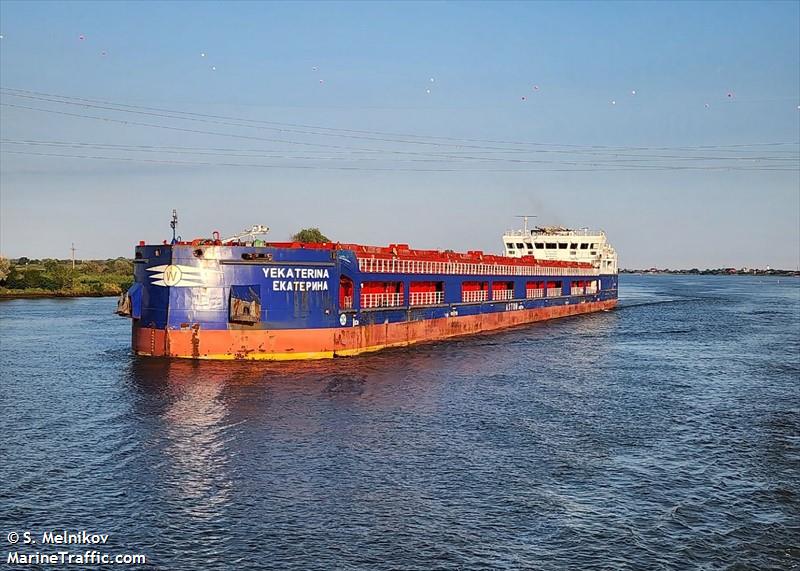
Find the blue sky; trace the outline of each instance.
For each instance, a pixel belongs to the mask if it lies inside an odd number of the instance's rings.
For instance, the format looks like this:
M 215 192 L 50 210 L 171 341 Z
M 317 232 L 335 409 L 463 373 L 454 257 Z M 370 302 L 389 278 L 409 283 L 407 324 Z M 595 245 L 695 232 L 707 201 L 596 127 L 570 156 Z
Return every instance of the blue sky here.
M 0 251 L 6 256 L 67 257 L 73 240 L 81 257 L 129 256 L 136 241 L 167 238 L 171 208 L 179 209 L 182 237 L 232 233 L 258 222 L 271 226 L 273 238 L 281 239 L 302 226 L 316 225 L 336 240 L 372 243 L 407 242 L 419 247 L 498 250 L 502 231 L 517 224 L 516 214 L 537 214 L 537 222 L 604 228 L 617 247 L 623 267 L 799 266 L 800 256 L 800 2 L 689 3 L 367 3 L 62 3 L 0 2 L 0 135 Z

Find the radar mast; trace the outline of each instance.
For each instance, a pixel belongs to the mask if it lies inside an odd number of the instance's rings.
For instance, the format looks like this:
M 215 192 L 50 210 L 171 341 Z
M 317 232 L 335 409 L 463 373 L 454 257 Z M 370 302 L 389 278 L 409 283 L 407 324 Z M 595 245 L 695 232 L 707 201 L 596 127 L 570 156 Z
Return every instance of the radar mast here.
M 529 233 L 528 228 L 528 219 L 531 218 L 535 218 L 538 216 L 534 215 L 518 215 L 515 217 L 523 219 L 524 227 L 524 234 L 528 234 Z

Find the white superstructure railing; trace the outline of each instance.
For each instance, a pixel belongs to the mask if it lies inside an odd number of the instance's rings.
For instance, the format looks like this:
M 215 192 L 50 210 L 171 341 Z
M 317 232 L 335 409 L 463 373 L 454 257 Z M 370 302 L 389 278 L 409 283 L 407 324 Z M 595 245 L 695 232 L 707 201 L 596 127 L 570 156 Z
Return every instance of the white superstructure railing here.
M 493 300 L 508 300 L 513 299 L 513 293 L 514 293 L 513 289 L 498 289 L 493 291 L 492 296 Z
M 560 288 L 547 288 L 546 291 L 546 296 L 549 297 L 557 297 L 562 295 L 562 289 Z
M 361 305 L 362 309 L 389 307 L 398 307 L 403 305 L 403 292 L 398 293 L 361 293 Z
M 473 291 L 462 291 L 462 302 L 477 302 L 486 301 L 488 297 L 488 290 L 475 290 Z
M 360 271 L 368 273 L 380 273 L 403 274 L 407 273 L 430 274 L 475 275 L 500 275 L 533 276 L 539 275 L 560 276 L 599 275 L 599 268 L 586 268 L 533 266 L 506 264 L 498 264 L 413 260 L 394 258 L 358 258 Z
M 545 288 L 530 288 L 526 290 L 526 298 L 530 299 L 535 298 L 543 298 L 545 295 Z
M 409 299 L 410 305 L 431 305 L 442 304 L 444 301 L 444 291 L 434 291 L 430 292 L 409 292 Z

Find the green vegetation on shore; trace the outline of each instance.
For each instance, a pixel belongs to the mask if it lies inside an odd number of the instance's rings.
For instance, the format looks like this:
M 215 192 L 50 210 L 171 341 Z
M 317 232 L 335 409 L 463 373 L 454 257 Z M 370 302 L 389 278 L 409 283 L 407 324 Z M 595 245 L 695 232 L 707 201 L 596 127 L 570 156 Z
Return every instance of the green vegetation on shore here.
M 130 259 L 122 258 L 102 260 L 76 260 L 74 270 L 72 260 L 45 259 L 41 260 L 24 258 L 8 259 L 0 257 L 0 298 L 33 297 L 116 296 L 127 290 L 133 282 L 133 263 Z M 640 273 L 653 274 L 662 273 L 692 275 L 751 275 L 800 276 L 800 271 L 790 270 L 735 268 L 674 270 L 650 268 L 641 270 L 631 269 L 621 269 L 619 273 Z M 302 238 L 307 242 L 328 240 L 316 227 L 300 231 L 292 239 Z
M 0 297 L 65 297 L 88 296 L 109 296 L 118 295 L 129 288 L 133 281 L 133 264 L 131 260 L 124 258 L 104 260 L 87 260 L 75 261 L 74 270 L 72 260 L 43 259 L 39 260 L 22 257 L 10 260 L 0 257 Z

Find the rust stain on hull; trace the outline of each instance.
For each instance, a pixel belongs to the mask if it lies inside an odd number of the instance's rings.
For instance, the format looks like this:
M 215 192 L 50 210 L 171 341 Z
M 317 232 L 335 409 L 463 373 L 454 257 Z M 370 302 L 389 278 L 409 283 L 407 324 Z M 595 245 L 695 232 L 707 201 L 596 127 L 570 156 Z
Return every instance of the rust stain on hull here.
M 436 341 L 478 333 L 489 332 L 539 321 L 612 309 L 617 305 L 616 299 L 552 307 L 464 316 L 456 316 L 425 320 L 394 323 L 372 323 L 355 327 L 275 330 L 201 330 L 198 324 L 190 330 L 162 330 L 134 325 L 133 335 L 134 349 L 137 354 L 144 355 L 199 359 L 276 360 L 318 359 L 355 355 L 387 348 Z

